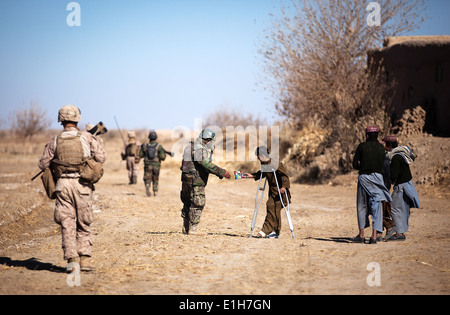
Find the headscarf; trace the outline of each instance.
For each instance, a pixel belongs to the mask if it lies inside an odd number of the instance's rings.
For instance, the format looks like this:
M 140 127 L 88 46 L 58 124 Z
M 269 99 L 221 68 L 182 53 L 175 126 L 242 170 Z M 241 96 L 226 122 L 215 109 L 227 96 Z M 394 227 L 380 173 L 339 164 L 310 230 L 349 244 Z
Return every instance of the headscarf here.
M 392 161 L 392 158 L 396 155 L 401 155 L 408 165 L 410 164 L 416 159 L 417 155 L 407 146 L 400 146 L 396 148 L 387 153 L 387 157 Z

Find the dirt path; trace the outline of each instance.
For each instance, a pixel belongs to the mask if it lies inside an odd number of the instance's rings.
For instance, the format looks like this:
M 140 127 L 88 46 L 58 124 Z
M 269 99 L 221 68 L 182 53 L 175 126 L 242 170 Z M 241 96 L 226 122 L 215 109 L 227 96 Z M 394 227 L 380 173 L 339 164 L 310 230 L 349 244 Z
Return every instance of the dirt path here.
M 391 242 L 372 245 L 349 243 L 348 239 L 357 233 L 355 202 L 356 188 L 355 183 L 344 186 L 320 186 L 294 185 L 292 189 L 293 201 L 291 212 L 297 239 L 292 239 L 284 216 L 282 233 L 279 239 L 248 239 L 257 183 L 251 180 L 220 180 L 212 177 L 207 189 L 207 203 L 200 227 L 207 236 L 188 236 L 181 234 L 181 225 L 179 193 L 180 188 L 179 173 L 175 168 L 163 168 L 160 184 L 161 191 L 158 197 L 146 197 L 142 181 L 138 185 L 128 186 L 124 169 L 114 169 L 107 172 L 95 192 L 94 205 L 96 220 L 92 226 L 94 234 L 94 262 L 97 267 L 97 273 L 81 275 L 81 287 L 71 287 L 66 283 L 65 264 L 62 258 L 59 227 L 50 220 L 25 240 L 0 250 L 0 294 L 257 294 L 450 294 L 448 200 L 432 198 L 419 192 L 423 209 L 413 210 L 406 242 Z M 368 286 L 367 278 L 372 270 L 367 270 L 368 263 L 379 263 L 382 286 Z M 255 227 L 261 227 L 265 213 L 264 202 Z M 49 214 L 53 211 L 53 204 L 49 202 Z

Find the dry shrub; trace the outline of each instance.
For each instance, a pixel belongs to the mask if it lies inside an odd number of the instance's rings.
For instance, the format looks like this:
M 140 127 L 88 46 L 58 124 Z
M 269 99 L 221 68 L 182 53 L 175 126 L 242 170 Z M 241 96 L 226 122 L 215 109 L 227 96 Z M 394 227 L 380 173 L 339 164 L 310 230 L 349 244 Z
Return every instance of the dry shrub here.
M 11 130 L 18 136 L 21 138 L 27 138 L 31 139 L 35 135 L 47 129 L 50 124 L 50 120 L 47 116 L 47 112 L 36 102 L 32 100 L 27 108 L 22 108 L 15 111 L 9 114 L 9 122 Z

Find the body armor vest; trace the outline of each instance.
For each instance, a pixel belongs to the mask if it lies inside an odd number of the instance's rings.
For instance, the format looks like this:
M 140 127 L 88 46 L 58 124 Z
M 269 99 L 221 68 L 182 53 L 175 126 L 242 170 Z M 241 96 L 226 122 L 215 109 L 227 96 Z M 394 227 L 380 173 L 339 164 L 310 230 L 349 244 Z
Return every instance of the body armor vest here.
M 212 158 L 213 149 L 205 146 L 201 141 L 197 139 L 196 142 L 192 142 L 186 147 L 184 151 L 182 164 L 181 168 L 182 174 L 182 178 L 190 178 L 189 181 L 192 181 L 193 186 L 206 186 L 208 181 L 209 173 L 200 163 L 203 158 L 202 154 L 206 152 L 208 156 L 205 158 L 211 162 Z
M 56 142 L 56 147 L 55 158 L 52 163 L 56 178 L 60 178 L 62 174 L 73 173 L 79 173 L 81 168 L 84 164 L 83 151 L 81 140 L 81 133 L 79 133 L 75 136 L 66 137 L 58 136 Z
M 197 173 L 194 163 L 194 155 L 193 157 L 194 149 L 194 142 L 190 142 L 190 143 L 185 149 L 183 154 L 183 158 L 182 162 L 181 171 L 184 173 L 192 174 L 193 175 Z

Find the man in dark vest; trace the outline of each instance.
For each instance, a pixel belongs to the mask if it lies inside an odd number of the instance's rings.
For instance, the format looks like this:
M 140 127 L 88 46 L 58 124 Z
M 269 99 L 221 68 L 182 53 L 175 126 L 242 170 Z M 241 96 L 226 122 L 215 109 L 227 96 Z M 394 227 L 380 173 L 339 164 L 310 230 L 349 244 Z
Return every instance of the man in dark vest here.
M 365 241 L 364 236 L 364 229 L 370 226 L 369 221 L 369 215 L 372 215 L 372 224 L 373 231 L 368 244 L 375 244 L 382 239 L 381 234 L 383 231 L 383 218 L 381 206 L 382 201 L 390 202 L 392 199 L 383 181 L 382 172 L 385 155 L 385 148 L 378 140 L 379 129 L 375 126 L 370 126 L 366 128 L 366 141 L 359 144 L 356 150 L 353 161 L 353 168 L 359 171 L 357 191 L 357 214 L 359 233 L 352 241 L 362 243 Z
M 410 166 L 416 158 L 416 154 L 407 146 L 397 146 L 387 154 L 391 162 L 390 167 L 390 176 L 394 186 L 393 188 L 391 210 L 392 218 L 395 223 L 395 227 L 385 236 L 385 240 L 392 240 L 401 241 L 406 240 L 405 232 L 408 232 L 409 226 L 410 208 L 420 208 L 420 203 L 417 191 L 412 180 L 412 176 Z

